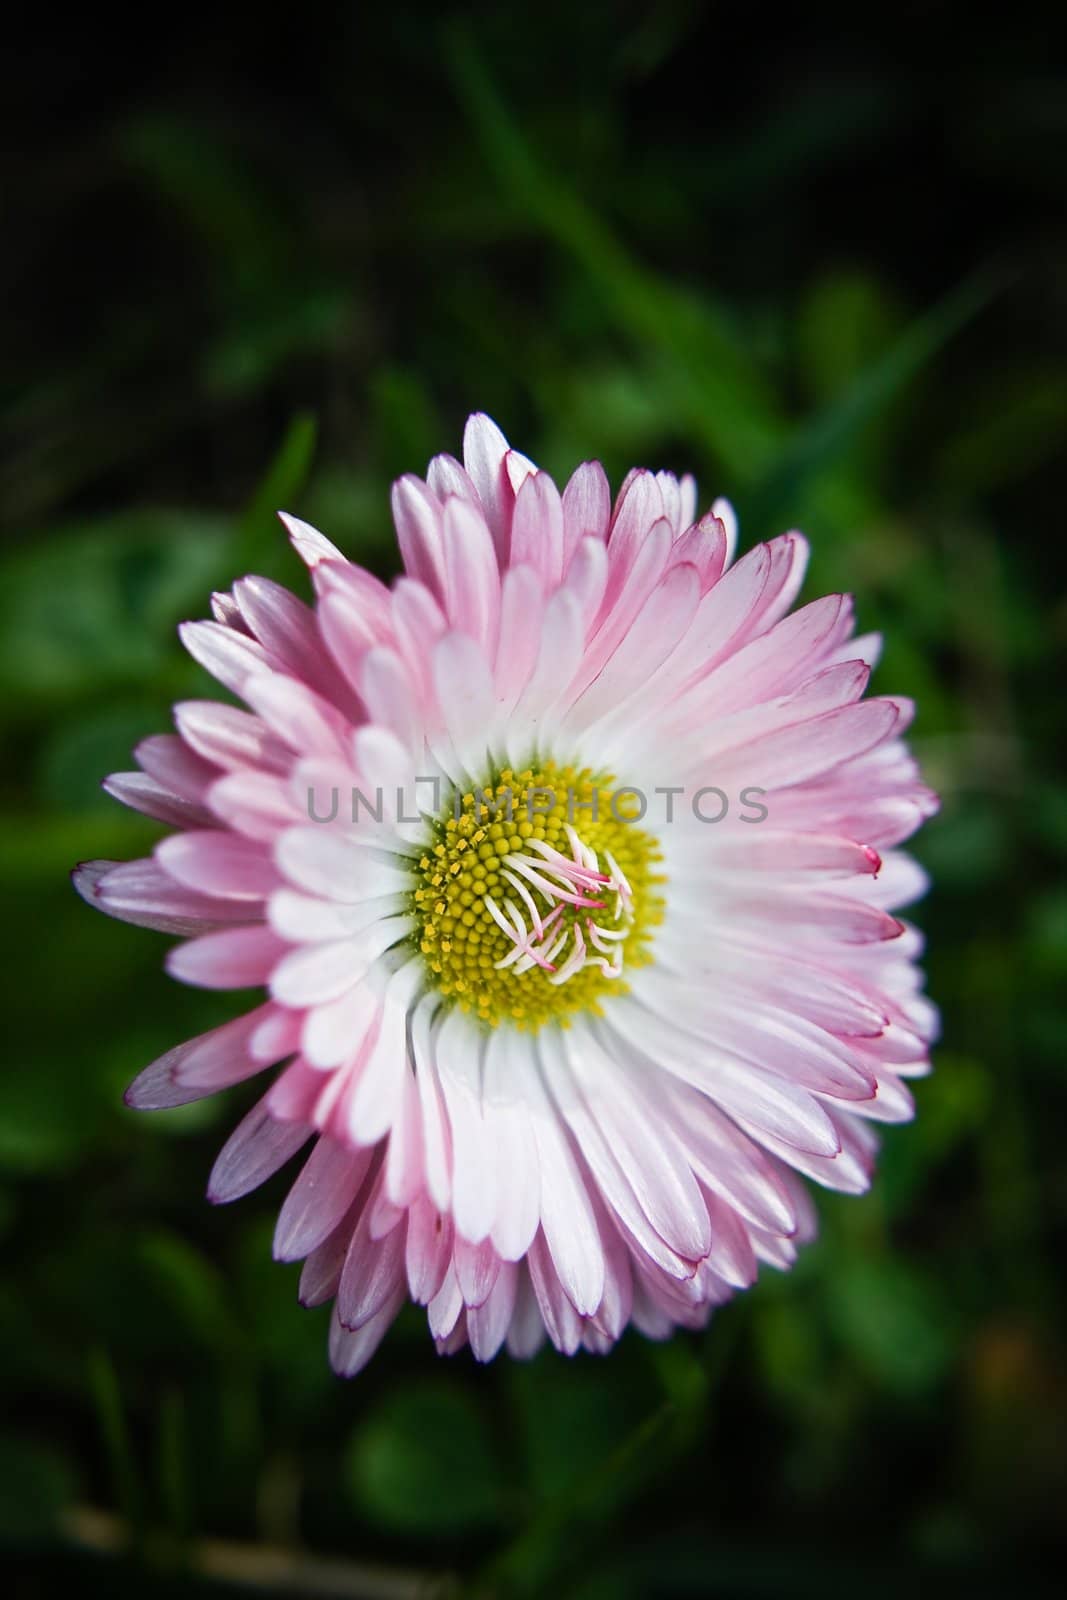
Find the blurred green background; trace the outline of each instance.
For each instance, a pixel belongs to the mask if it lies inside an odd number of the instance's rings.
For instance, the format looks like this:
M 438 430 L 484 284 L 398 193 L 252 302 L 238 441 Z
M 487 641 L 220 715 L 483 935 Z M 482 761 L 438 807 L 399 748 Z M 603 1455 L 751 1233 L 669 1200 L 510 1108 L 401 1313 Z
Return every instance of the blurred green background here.
M 260 1593 L 401 1597 L 452 1591 L 600 1598 L 952 1593 L 1043 1593 L 1067 1494 L 1067 1367 L 1062 1339 L 1067 932 L 1062 459 L 1067 406 L 1064 185 L 1067 103 L 1050 8 L 926 6 L 909 19 L 853 6 L 805 6 L 779 18 L 676 0 L 469 10 L 308 4 L 284 13 L 159 13 L 146 33 L 24 15 L 5 73 L 4 373 L 0 606 L 7 1005 L 0 1118 L 0 1391 L 0 1556 L 20 1595 Z M 737 502 L 745 544 L 798 524 L 815 544 L 808 596 L 843 587 L 889 642 L 876 686 L 917 696 L 916 745 L 946 804 L 918 845 L 937 887 L 920 914 L 946 1031 L 913 1128 L 889 1130 L 879 1184 L 864 1201 L 820 1197 L 823 1234 L 790 1277 L 768 1276 L 697 1336 L 657 1347 L 630 1336 L 609 1360 L 437 1361 L 419 1315 L 404 1316 L 367 1373 L 347 1386 L 328 1373 L 323 1315 L 296 1308 L 296 1270 L 270 1263 L 270 1230 L 285 1178 L 229 1211 L 203 1203 L 211 1157 L 252 1092 L 149 1118 L 125 1111 L 120 1093 L 141 1064 L 234 1009 L 162 978 L 163 939 L 93 916 L 66 884 L 75 859 L 142 854 L 154 833 L 97 788 L 180 697 L 214 692 L 177 646 L 173 625 L 245 570 L 304 584 L 271 513 L 287 506 L 385 576 L 395 570 L 387 485 L 458 441 L 470 409 L 488 409 L 520 447 L 560 474 L 596 454 L 618 482 L 631 463 L 673 466 Z

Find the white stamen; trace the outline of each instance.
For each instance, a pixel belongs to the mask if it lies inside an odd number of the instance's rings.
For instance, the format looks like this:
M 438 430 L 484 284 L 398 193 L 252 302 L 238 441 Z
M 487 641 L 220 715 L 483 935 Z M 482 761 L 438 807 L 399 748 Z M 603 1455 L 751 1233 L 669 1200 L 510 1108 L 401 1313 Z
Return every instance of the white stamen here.
M 487 894 L 483 897 L 483 904 L 499 927 L 511 938 L 515 938 L 515 932 L 502 913 L 491 895 Z
M 515 889 L 520 896 L 529 911 L 536 935 L 539 939 L 543 937 L 544 925 L 535 901 L 524 883 L 514 873 L 503 867 L 501 874 Z
M 590 957 L 590 963 L 598 966 L 603 974 L 610 979 L 615 979 L 622 975 L 623 967 L 622 956 L 620 950 L 617 962 L 609 963 L 603 956 Z
M 600 905 L 600 901 L 592 901 L 576 892 L 552 883 L 537 870 L 535 863 L 527 857 L 519 855 L 510 855 L 509 860 L 510 865 L 543 894 L 550 904 L 554 904 L 557 899 L 576 906 L 585 906 Z
M 607 881 L 599 872 L 599 862 L 595 851 L 583 841 L 572 823 L 566 823 L 565 830 L 572 847 L 574 860 L 578 863 L 583 865 L 601 877 L 601 881 Z
M 573 930 L 574 936 L 574 947 L 568 959 L 548 981 L 554 986 L 560 985 L 578 972 L 585 965 L 586 953 L 585 941 L 580 926 L 576 923 Z
M 597 856 L 571 824 L 564 825 L 573 854 L 571 860 L 541 840 L 531 839 L 527 844 L 538 853 L 536 859 L 524 854 L 510 854 L 500 872 L 518 895 L 531 924 L 511 898 L 504 902 L 507 917 L 490 894 L 484 895 L 484 904 L 495 922 L 511 941 L 513 948 L 493 966 L 498 970 L 510 969 L 520 975 L 537 965 L 550 974 L 549 983 L 560 986 L 589 965 L 594 965 L 610 980 L 620 976 L 623 969 L 623 947 L 634 920 L 634 895 L 630 884 L 610 851 L 604 851 L 610 873 L 601 871 Z M 565 907 L 607 913 L 603 922 L 586 915 L 583 928 L 578 918 L 562 923 Z M 558 970 L 554 964 L 570 940 L 572 948 Z M 542 914 L 534 890 L 548 905 L 547 914 Z M 590 889 L 604 898 L 590 898 Z M 604 926 L 608 920 L 619 926 Z
M 616 890 L 615 918 L 618 919 L 621 911 L 625 909 L 628 915 L 632 915 L 633 892 L 629 883 L 609 849 L 606 854 L 612 875 L 612 882 Z
M 528 846 L 536 849 L 550 864 L 556 873 L 567 881 L 584 884 L 589 887 L 599 887 L 608 883 L 608 878 L 597 871 L 595 866 L 591 868 L 580 859 L 569 859 L 542 841 L 535 838 L 528 841 Z

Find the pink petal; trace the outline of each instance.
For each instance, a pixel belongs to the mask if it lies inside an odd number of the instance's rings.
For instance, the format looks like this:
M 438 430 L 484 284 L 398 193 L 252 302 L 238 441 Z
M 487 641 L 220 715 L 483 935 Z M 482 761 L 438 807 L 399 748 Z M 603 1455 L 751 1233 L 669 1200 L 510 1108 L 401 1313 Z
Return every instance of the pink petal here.
M 190 1103 L 250 1077 L 286 1054 L 285 1049 L 267 1056 L 253 1054 L 251 1044 L 253 1037 L 274 1010 L 267 1004 L 171 1049 L 148 1066 L 135 1078 L 126 1092 L 126 1103 L 137 1110 L 154 1110 Z
M 503 1261 L 487 1298 L 479 1305 L 468 1305 L 467 1318 L 467 1330 L 472 1352 L 479 1362 L 491 1361 L 503 1344 L 511 1325 L 518 1287 L 519 1269 L 512 1263 Z
M 231 770 L 253 767 L 281 772 L 288 766 L 288 753 L 282 742 L 275 737 L 260 719 L 238 708 L 215 702 L 191 701 L 178 704 L 174 709 L 175 720 L 184 742 L 213 767 Z
M 187 828 L 210 826 L 215 819 L 207 808 L 173 793 L 144 772 L 113 773 L 101 784 L 105 791 L 130 808 L 174 827 Z
M 392 490 L 392 511 L 402 559 L 407 573 L 424 585 L 441 601 L 445 596 L 445 576 L 441 510 L 437 501 L 422 482 L 411 474 L 398 480 Z
M 352 1149 L 328 1137 L 321 1136 L 282 1206 L 275 1228 L 273 1254 L 278 1261 L 301 1260 L 326 1241 L 349 1210 L 360 1190 L 371 1163 L 373 1151 Z
M 452 496 L 445 501 L 442 528 L 445 577 L 445 611 L 453 627 L 481 643 L 490 655 L 495 650 L 500 608 L 500 575 L 492 540 L 483 516 L 469 501 Z
M 189 654 L 227 689 L 243 697 L 245 685 L 250 677 L 269 668 L 268 655 L 258 643 L 216 622 L 185 622 L 179 626 L 179 635 Z
M 611 500 L 609 484 L 602 465 L 596 461 L 584 463 L 577 468 L 565 487 L 562 496 L 564 527 L 564 569 L 568 569 L 582 539 L 590 537 L 602 542 L 606 541 L 611 515 Z
M 134 754 L 145 772 L 163 787 L 185 800 L 198 804 L 203 801 L 208 787 L 218 775 L 214 767 L 193 753 L 178 735 L 156 735 L 143 740 L 136 748 Z
M 308 523 L 285 512 L 278 512 L 279 517 L 286 529 L 295 549 L 309 568 L 313 569 L 323 562 L 345 563 L 345 557 L 332 543 Z
M 81 863 L 71 875 L 74 888 L 89 904 L 117 919 L 166 933 L 187 936 L 229 923 L 247 921 L 257 909 L 247 901 L 235 901 L 206 895 L 177 885 L 152 859 L 126 863 L 102 861 Z
M 246 988 L 266 983 L 286 947 L 271 930 L 263 926 L 245 926 L 209 933 L 178 946 L 168 953 L 166 965 L 170 975 L 186 983 L 210 989 Z
M 398 1288 L 405 1287 L 404 1267 L 405 1227 L 399 1225 L 379 1240 L 374 1240 L 369 1231 L 369 1206 L 364 1212 L 353 1234 L 343 1266 L 337 1294 L 337 1317 L 343 1327 L 354 1332 L 371 1320 L 387 1305 L 392 1304 Z
M 511 540 L 511 561 L 517 565 L 527 565 L 537 571 L 549 590 L 560 582 L 564 568 L 564 524 L 563 507 L 559 492 L 547 473 L 538 473 L 526 478 L 515 499 Z
M 453 1232 L 451 1217 L 440 1211 L 426 1196 L 410 1207 L 405 1250 L 405 1262 L 408 1285 L 412 1300 L 421 1305 L 427 1305 L 440 1291 L 452 1258 Z
M 508 444 L 504 434 L 488 416 L 478 413 L 469 417 L 465 427 L 463 456 L 465 469 L 477 492 L 493 541 L 501 568 L 505 567 L 509 552 L 510 517 L 515 498 L 504 465 Z
M 262 1100 L 245 1117 L 227 1141 L 213 1166 L 208 1185 L 208 1199 L 214 1204 L 229 1203 L 253 1191 L 275 1173 L 305 1144 L 312 1130 L 304 1125 L 273 1120 Z
M 279 884 L 279 875 L 266 848 L 262 843 L 228 832 L 204 829 L 170 836 L 155 847 L 155 857 L 169 877 L 186 888 L 231 899 L 260 902 Z
M 403 1284 L 399 1283 L 394 1289 L 375 1314 L 369 1318 L 355 1331 L 343 1327 L 336 1312 L 330 1323 L 329 1350 L 331 1365 L 338 1376 L 349 1378 L 356 1376 L 368 1363 L 391 1326 L 404 1300 Z

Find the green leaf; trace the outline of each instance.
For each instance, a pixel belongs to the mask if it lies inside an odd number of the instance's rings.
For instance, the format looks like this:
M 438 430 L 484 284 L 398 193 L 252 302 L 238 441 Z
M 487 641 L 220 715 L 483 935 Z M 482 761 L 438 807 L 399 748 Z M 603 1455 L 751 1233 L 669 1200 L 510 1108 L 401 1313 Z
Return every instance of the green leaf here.
M 181 1547 L 191 1531 L 193 1494 L 189 1454 L 188 1422 L 184 1397 L 177 1389 L 167 1389 L 161 1397 L 157 1431 L 157 1472 L 160 1500 L 164 1510 L 168 1530 Z
M 159 1231 L 142 1236 L 135 1245 L 136 1258 L 148 1287 L 190 1337 L 202 1343 L 204 1348 L 220 1351 L 237 1347 L 240 1335 L 233 1313 L 227 1286 L 217 1268 L 179 1236 Z
M 926 1392 L 942 1375 L 953 1357 L 955 1332 L 951 1312 L 935 1280 L 900 1258 L 882 1257 L 867 1259 L 852 1255 L 839 1258 L 832 1273 L 827 1273 L 826 1290 L 833 1329 L 858 1366 L 894 1392 L 906 1396 Z
M 233 287 L 247 287 L 250 281 L 277 275 L 294 249 L 292 236 L 274 200 L 255 181 L 246 163 L 238 162 L 202 123 L 151 111 L 120 126 L 115 139 L 124 160 L 151 183 L 167 206 L 181 217 L 188 231 L 199 238 Z
M 778 508 L 794 506 L 806 481 L 842 460 L 861 431 L 909 386 L 918 374 L 959 330 L 983 311 L 1004 287 L 1002 279 L 983 271 L 969 277 L 928 312 L 916 319 L 893 343 L 820 412 L 801 425 L 769 469 L 757 495 L 753 513 L 760 527 L 773 521 Z
M 299 1271 L 292 1265 L 280 1265 L 272 1255 L 274 1215 L 250 1220 L 241 1237 L 234 1288 L 244 1326 L 248 1328 L 258 1364 L 280 1379 L 279 1407 L 284 1416 L 298 1422 L 331 1394 L 336 1381 L 322 1352 L 328 1332 L 329 1308 L 309 1309 L 298 1304 Z
M 277 453 L 256 489 L 241 519 L 234 556 L 234 577 L 250 572 L 272 575 L 287 568 L 285 531 L 276 516 L 279 510 L 291 510 L 306 482 L 314 454 L 317 432 L 316 419 L 309 413 L 298 413 L 292 420 Z
M 498 90 L 469 29 L 454 24 L 443 32 L 445 58 L 458 96 L 503 191 L 522 202 L 536 226 L 557 242 L 587 273 L 621 329 L 662 362 L 661 381 L 670 389 L 691 433 L 725 461 L 739 479 L 749 479 L 760 464 L 769 461 L 782 433 L 781 419 L 769 389 L 725 315 L 706 294 L 698 296 L 646 269 L 570 186 L 541 163 Z
M 827 402 L 842 391 L 888 349 L 900 324 L 900 314 L 880 282 L 867 273 L 842 269 L 824 275 L 812 286 L 798 312 L 795 334 L 798 357 L 798 378 L 816 401 Z
M 85 812 L 103 813 L 115 822 L 121 814 L 116 803 L 101 787 L 102 779 L 110 773 L 131 769 L 135 764 L 131 752 L 142 739 L 167 727 L 170 720 L 162 700 L 118 698 L 105 706 L 86 709 L 53 725 L 45 743 L 40 762 L 37 790 L 41 802 L 50 810 L 71 816 Z
M 344 292 L 327 284 L 300 284 L 267 298 L 261 308 L 242 303 L 236 323 L 209 352 L 203 363 L 204 384 L 212 395 L 227 400 L 261 388 L 292 358 L 308 351 L 319 351 L 338 344 L 351 310 Z
M 954 1151 L 980 1133 L 996 1096 L 986 1062 L 941 1049 L 936 1052 L 936 1069 L 932 1076 L 915 1084 L 918 1118 L 906 1136 L 890 1139 L 884 1154 L 880 1178 L 891 1214 L 901 1212 L 913 1201 L 923 1181 L 935 1173 Z
M 346 1457 L 347 1482 L 356 1505 L 372 1521 L 412 1535 L 458 1535 L 498 1525 L 505 1512 L 505 1482 L 484 1415 L 471 1395 L 448 1379 L 428 1379 L 389 1395 L 351 1440 Z
M 393 576 L 400 565 L 395 536 L 388 517 L 383 512 L 388 498 L 379 479 L 369 473 L 347 467 L 337 467 L 317 474 L 302 500 L 301 512 L 313 525 L 329 530 L 329 537 L 349 557 L 384 577 Z
M 588 1364 L 546 1362 L 516 1368 L 509 1376 L 515 1396 L 528 1482 L 535 1495 L 543 1501 L 563 1494 L 590 1474 L 620 1446 L 648 1408 L 648 1396 L 637 1393 L 629 1402 L 621 1400 L 608 1372 Z
M 176 650 L 171 629 L 192 608 L 201 615 L 229 535 L 222 520 L 193 513 L 157 510 L 131 512 L 86 526 L 55 529 L 0 561 L 0 689 L 10 690 L 10 710 L 32 710 L 32 697 L 81 699 L 93 689 L 118 683 L 143 684 L 157 679 Z
M 371 391 L 378 442 L 377 455 L 393 477 L 420 467 L 439 449 L 440 421 L 432 401 L 428 384 L 417 372 L 391 364 L 380 369 L 373 377 Z
M 1026 945 L 1031 957 L 1038 969 L 1061 980 L 1067 978 L 1067 890 L 1057 887 L 1050 887 L 1034 895 L 1028 908 L 1026 922 Z
M 17 1175 L 36 1176 L 70 1167 L 93 1142 L 103 1116 L 92 1086 L 70 1074 L 64 1061 L 39 1060 L 7 1074 L 4 1092 L 0 1099 L 0 1171 Z
M 76 1483 L 72 1466 L 56 1450 L 37 1441 L 12 1433 L 4 1433 L 0 1438 L 0 1547 L 26 1547 L 35 1545 L 55 1534 L 61 1513 L 75 1499 Z
M 964 398 L 962 417 L 941 451 L 940 472 L 969 496 L 1017 482 L 1059 452 L 1067 425 L 1067 375 L 1058 370 L 1049 371 L 1023 366 L 1019 370 L 992 374 L 977 395 Z
M 127 859 L 148 851 L 160 834 L 160 825 L 122 809 L 113 801 L 110 808 L 68 816 L 53 816 L 9 811 L 0 834 L 0 876 L 9 887 L 20 885 L 45 886 L 53 893 L 61 886 L 63 893 L 75 894 L 65 881 L 74 864 L 83 859 Z M 76 898 L 72 907 L 77 912 Z
M 137 1546 L 143 1535 L 144 1494 L 127 1422 L 118 1373 L 108 1352 L 102 1347 L 96 1347 L 89 1356 L 89 1380 L 103 1442 L 111 1473 L 114 1499 L 123 1517 L 133 1543 Z

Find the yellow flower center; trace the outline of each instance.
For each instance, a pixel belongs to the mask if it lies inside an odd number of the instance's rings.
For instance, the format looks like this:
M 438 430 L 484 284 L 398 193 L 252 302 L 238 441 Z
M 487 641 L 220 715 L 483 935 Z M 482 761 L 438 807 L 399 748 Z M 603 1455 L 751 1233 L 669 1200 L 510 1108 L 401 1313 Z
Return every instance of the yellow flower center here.
M 503 1021 L 532 1032 L 548 1021 L 564 1022 L 580 1010 L 598 1013 L 605 996 L 626 991 L 625 971 L 650 960 L 651 931 L 663 917 L 662 877 L 653 870 L 661 855 L 653 837 L 634 819 L 635 796 L 603 774 L 547 762 L 539 771 L 495 770 L 484 787 L 454 797 L 431 825 L 431 839 L 419 862 L 414 904 L 418 927 L 415 937 L 436 988 L 448 1000 L 492 1027 Z

